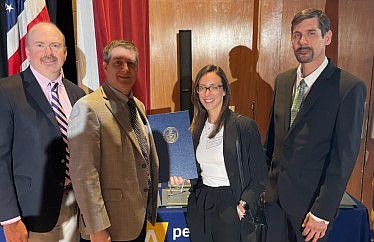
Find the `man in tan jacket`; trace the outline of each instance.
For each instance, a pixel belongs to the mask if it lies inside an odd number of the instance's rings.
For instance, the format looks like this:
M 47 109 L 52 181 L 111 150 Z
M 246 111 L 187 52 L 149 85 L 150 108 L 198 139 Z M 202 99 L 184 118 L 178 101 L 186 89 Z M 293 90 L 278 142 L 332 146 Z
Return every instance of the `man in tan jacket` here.
M 146 233 L 146 219 L 154 224 L 156 217 L 158 174 L 158 159 L 152 134 L 149 127 L 145 112 L 144 106 L 133 94 L 131 90 L 137 79 L 138 65 L 138 52 L 136 47 L 131 41 L 115 40 L 108 44 L 103 51 L 104 57 L 103 67 L 108 80 L 96 91 L 79 100 L 73 108 L 70 118 L 68 131 L 69 145 L 71 157 L 70 170 L 73 186 L 81 213 L 82 231 L 83 237 L 88 238 L 87 232 L 91 241 L 144 241 Z

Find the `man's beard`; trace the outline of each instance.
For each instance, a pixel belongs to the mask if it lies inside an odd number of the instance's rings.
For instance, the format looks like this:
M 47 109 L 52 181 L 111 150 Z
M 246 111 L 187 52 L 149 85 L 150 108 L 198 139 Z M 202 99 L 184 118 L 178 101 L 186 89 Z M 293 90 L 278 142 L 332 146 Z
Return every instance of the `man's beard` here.
M 308 47 L 301 47 L 294 51 L 295 56 L 299 63 L 309 63 L 313 60 L 314 56 L 314 50 L 312 48 Z M 305 53 L 306 51 L 306 55 Z

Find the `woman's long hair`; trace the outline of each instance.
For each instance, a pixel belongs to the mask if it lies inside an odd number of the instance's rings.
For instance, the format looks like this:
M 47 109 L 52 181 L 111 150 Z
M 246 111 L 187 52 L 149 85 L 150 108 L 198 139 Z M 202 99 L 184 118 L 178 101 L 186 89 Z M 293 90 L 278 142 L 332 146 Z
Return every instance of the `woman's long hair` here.
M 219 116 L 215 123 L 215 127 L 209 135 L 209 139 L 213 137 L 219 132 L 223 125 L 225 120 L 229 113 L 230 90 L 228 81 L 226 76 L 223 70 L 219 66 L 213 65 L 207 65 L 200 70 L 197 75 L 195 79 L 192 97 L 192 101 L 194 108 L 194 114 L 192 122 L 190 128 L 193 135 L 197 132 L 202 129 L 208 116 L 207 111 L 203 106 L 199 99 L 199 93 L 198 95 L 197 90 L 201 78 L 208 73 L 212 72 L 217 74 L 221 79 L 222 87 L 225 92 L 225 96 L 223 97 L 223 101 Z

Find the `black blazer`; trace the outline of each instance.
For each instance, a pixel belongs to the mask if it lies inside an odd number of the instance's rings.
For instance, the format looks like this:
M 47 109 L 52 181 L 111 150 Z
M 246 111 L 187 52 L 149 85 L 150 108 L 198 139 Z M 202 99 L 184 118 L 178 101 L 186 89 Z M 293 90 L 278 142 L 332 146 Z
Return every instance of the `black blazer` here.
M 287 213 L 299 217 L 303 217 L 310 211 L 318 217 L 331 221 L 335 216 L 342 196 L 358 155 L 364 111 L 364 105 L 366 94 L 365 84 L 350 74 L 338 68 L 329 59 L 329 64 L 320 75 L 309 91 L 294 121 L 293 127 L 289 127 L 293 85 L 296 80 L 296 68 L 279 75 L 276 79 L 273 105 L 265 149 L 269 160 L 268 164 L 273 163 L 273 175 L 278 178 L 269 190 L 276 189 L 278 193 L 280 204 Z
M 16 217 L 20 215 L 28 230 L 38 232 L 48 232 L 56 225 L 60 210 L 64 183 L 64 176 L 66 164 L 64 146 L 57 122 L 51 107 L 36 79 L 29 68 L 23 72 L 0 80 L 0 198 L 0 222 Z M 62 79 L 72 105 L 84 94 L 83 90 L 68 80 Z
M 233 189 L 234 195 L 237 201 L 242 200 L 247 202 L 251 210 L 255 210 L 260 193 L 264 191 L 267 177 L 266 158 L 262 148 L 260 135 L 256 123 L 252 120 L 244 116 L 238 115 L 236 113 L 229 111 L 229 114 L 224 123 L 223 146 L 224 161 L 230 184 L 230 187 Z M 245 186 L 245 190 L 242 190 L 239 174 L 237 156 L 236 142 L 237 136 L 237 132 L 241 132 L 242 154 L 242 163 Z M 203 126 L 193 137 L 193 139 L 195 150 L 199 142 Z M 192 182 L 193 188 L 200 186 L 202 182 L 200 175 L 200 170 L 199 165 L 196 161 L 199 172 L 199 177 L 197 181 Z

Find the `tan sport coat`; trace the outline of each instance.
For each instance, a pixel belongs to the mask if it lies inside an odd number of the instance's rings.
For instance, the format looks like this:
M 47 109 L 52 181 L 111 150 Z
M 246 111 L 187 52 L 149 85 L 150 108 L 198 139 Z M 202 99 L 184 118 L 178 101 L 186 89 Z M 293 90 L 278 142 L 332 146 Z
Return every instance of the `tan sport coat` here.
M 70 171 L 73 187 L 81 213 L 82 231 L 83 237 L 87 238 L 87 234 L 109 228 L 112 240 L 133 240 L 138 236 L 141 230 L 146 216 L 154 224 L 156 216 L 158 177 L 158 159 L 152 134 L 147 122 L 146 130 L 150 146 L 150 162 L 153 191 L 149 192 L 146 171 L 148 167 L 142 155 L 140 147 L 128 118 L 128 110 L 123 108 L 120 102 L 108 85 L 104 84 L 101 88 L 81 99 L 74 106 L 70 118 L 68 132 L 70 155 L 71 153 Z M 141 115 L 146 119 L 144 106 L 138 99 L 134 98 Z M 147 209 L 147 203 L 148 193 L 151 201 Z

